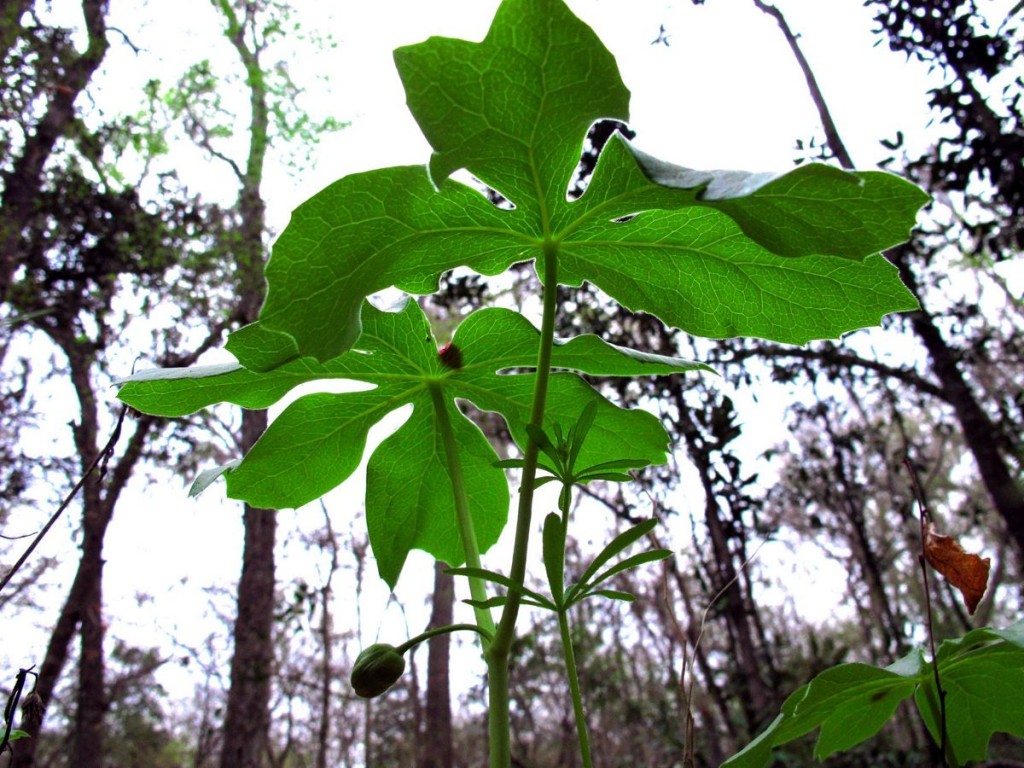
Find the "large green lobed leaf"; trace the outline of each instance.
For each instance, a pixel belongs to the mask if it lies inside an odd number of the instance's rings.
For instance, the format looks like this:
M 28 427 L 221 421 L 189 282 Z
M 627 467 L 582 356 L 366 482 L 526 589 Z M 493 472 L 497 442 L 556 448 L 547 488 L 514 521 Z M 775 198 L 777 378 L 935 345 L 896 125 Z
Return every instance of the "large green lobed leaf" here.
M 418 548 L 453 566 L 462 563 L 463 552 L 455 524 L 453 494 L 434 393 L 439 392 L 454 430 L 478 542 L 483 552 L 496 541 L 506 521 L 509 499 L 504 473 L 493 465 L 499 459 L 481 431 L 457 408 L 456 400 L 466 400 L 483 410 L 501 413 L 518 445 L 525 446 L 535 376 L 521 371 L 534 365 L 540 332 L 519 314 L 500 308 L 483 309 L 467 317 L 453 335 L 459 365 L 445 364 L 421 308 L 410 300 L 400 312 L 385 312 L 363 302 L 363 332 L 355 348 L 323 365 L 306 357 L 260 373 L 235 365 L 149 371 L 134 376 L 123 384 L 119 397 L 137 409 L 165 416 L 182 416 L 221 401 L 252 408 L 268 408 L 300 384 L 341 379 L 369 383 L 374 389 L 343 393 L 314 393 L 299 397 L 278 416 L 241 462 L 224 470 L 229 495 L 266 508 L 296 507 L 320 497 L 347 479 L 363 460 L 368 431 L 392 411 L 412 405 L 412 416 L 374 451 L 368 463 L 366 506 L 370 538 L 382 578 L 394 586 L 410 549 Z M 565 372 L 551 376 L 547 422 L 569 428 L 589 402 L 597 403 L 597 416 L 580 460 L 593 462 L 635 457 L 656 464 L 664 461 L 669 439 L 657 419 L 647 412 L 623 410 L 608 402 L 575 373 Z M 689 361 L 641 353 L 608 344 L 592 335 L 556 342 L 552 360 L 555 368 L 607 376 L 660 375 L 708 368 Z
M 492 275 L 519 261 L 558 258 L 560 283 L 573 284 L 589 279 L 629 309 L 648 311 L 689 333 L 713 337 L 748 335 L 801 344 L 879 322 L 884 314 L 917 306 L 880 251 L 905 239 L 926 196 L 914 186 L 884 172 L 852 174 L 821 166 L 804 167 L 781 176 L 691 171 L 645 156 L 617 137 L 605 148 L 587 192 L 575 203 L 565 197 L 589 126 L 600 118 L 628 119 L 628 94 L 611 56 L 594 33 L 558 0 L 504 0 L 481 44 L 437 37 L 395 52 L 411 111 L 435 150 L 428 166 L 390 168 L 344 177 L 300 206 L 275 246 L 267 269 L 268 295 L 258 326 L 234 333 L 228 345 L 244 366 L 262 371 L 304 355 L 327 361 L 349 349 L 359 335 L 359 310 L 364 297 L 392 285 L 417 294 L 434 291 L 440 273 L 462 265 Z M 463 167 L 511 200 L 515 210 L 500 210 L 477 192 L 448 178 Z

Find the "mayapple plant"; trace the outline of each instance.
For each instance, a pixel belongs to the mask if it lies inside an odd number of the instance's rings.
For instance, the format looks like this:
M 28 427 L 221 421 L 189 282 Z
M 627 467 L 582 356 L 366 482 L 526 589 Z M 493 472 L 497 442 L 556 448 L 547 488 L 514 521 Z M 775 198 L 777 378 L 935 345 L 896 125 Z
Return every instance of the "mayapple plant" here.
M 580 600 L 598 597 L 628 600 L 633 596 L 608 588 L 608 580 L 624 570 L 671 555 L 663 549 L 624 555 L 655 526 L 651 520 L 620 533 L 597 555 L 576 584 L 564 584 L 564 556 L 572 494 L 580 483 L 630 480 L 628 472 L 665 461 L 670 438 L 651 413 L 617 407 L 583 380 L 580 374 L 633 377 L 705 370 L 701 363 L 611 345 L 592 335 L 556 339 L 557 285 L 578 286 L 586 279 L 628 310 L 648 312 L 686 333 L 713 338 L 749 336 L 800 344 L 878 323 L 885 314 L 918 306 L 880 251 L 905 240 L 926 197 L 918 188 L 886 172 L 849 173 L 818 164 L 779 175 L 695 171 L 652 158 L 616 134 L 604 147 L 585 193 L 574 201 L 566 197 L 589 130 L 598 119 L 628 120 L 628 95 L 613 58 L 594 33 L 559 0 L 503 0 L 485 39 L 479 43 L 438 37 L 396 50 L 395 60 L 412 112 L 434 149 L 428 165 L 386 168 L 344 177 L 296 208 L 265 269 L 268 291 L 258 322 L 232 332 L 227 343 L 235 364 L 142 372 L 125 381 L 118 396 L 139 411 L 175 418 L 219 402 L 266 409 L 302 383 L 342 379 L 370 384 L 364 392 L 305 394 L 287 406 L 243 459 L 199 476 L 194 491 L 224 475 L 228 495 L 259 507 L 290 508 L 309 503 L 342 483 L 361 463 L 368 431 L 391 411 L 411 405 L 411 416 L 368 458 L 365 507 L 369 536 L 381 577 L 394 588 L 410 550 L 423 550 L 468 578 L 475 623 L 438 629 L 398 646 L 378 644 L 363 651 L 351 676 L 360 695 L 380 695 L 404 672 L 404 651 L 439 632 L 470 628 L 479 635 L 488 673 L 490 765 L 510 766 L 508 664 L 521 605 L 547 609 L 558 615 L 584 766 L 592 765 L 568 628 L 569 612 Z M 436 339 L 426 316 L 413 299 L 396 312 L 378 309 L 367 298 L 390 286 L 418 296 L 435 292 L 442 273 L 462 266 L 490 277 L 531 261 L 543 289 L 541 328 L 510 308 L 484 307 L 467 314 L 449 341 Z M 534 527 L 534 489 L 548 481 L 560 484 L 558 509 L 543 520 L 542 550 L 549 595 L 526 587 L 528 542 Z M 523 456 L 501 462 L 489 441 L 459 407 L 460 400 L 501 416 Z M 484 568 L 481 559 L 505 528 L 510 504 L 509 469 L 520 476 L 512 559 L 504 573 Z M 499 207 L 478 190 L 450 177 L 462 168 L 511 203 Z

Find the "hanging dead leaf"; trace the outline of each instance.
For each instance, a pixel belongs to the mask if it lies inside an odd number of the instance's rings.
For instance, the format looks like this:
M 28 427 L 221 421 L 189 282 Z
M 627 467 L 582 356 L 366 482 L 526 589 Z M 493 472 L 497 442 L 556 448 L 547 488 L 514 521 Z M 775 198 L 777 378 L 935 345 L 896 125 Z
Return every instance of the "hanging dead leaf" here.
M 974 613 L 987 588 L 991 558 L 982 558 L 978 555 L 967 553 L 955 539 L 937 533 L 933 523 L 928 522 L 925 529 L 924 552 L 927 562 L 937 571 L 947 578 L 950 583 L 961 591 L 966 606 L 970 614 Z

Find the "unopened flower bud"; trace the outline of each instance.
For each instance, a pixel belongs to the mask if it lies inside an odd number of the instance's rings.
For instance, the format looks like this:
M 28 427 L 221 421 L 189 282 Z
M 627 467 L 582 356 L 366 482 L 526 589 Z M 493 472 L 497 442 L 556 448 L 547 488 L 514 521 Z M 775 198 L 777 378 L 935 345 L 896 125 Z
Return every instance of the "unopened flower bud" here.
M 352 669 L 350 680 L 357 695 L 364 698 L 374 698 L 384 693 L 401 677 L 405 669 L 405 658 L 390 644 L 374 644 L 363 650 L 358 656 Z

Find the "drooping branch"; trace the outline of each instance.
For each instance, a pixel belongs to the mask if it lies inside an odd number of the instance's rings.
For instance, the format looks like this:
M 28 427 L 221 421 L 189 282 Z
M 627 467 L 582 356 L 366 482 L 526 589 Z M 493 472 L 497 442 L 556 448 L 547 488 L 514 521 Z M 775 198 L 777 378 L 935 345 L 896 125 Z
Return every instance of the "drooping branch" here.
M 849 368 L 861 368 L 898 381 L 920 392 L 950 403 L 948 392 L 911 369 L 893 366 L 854 354 L 840 351 L 834 347 L 784 347 L 768 344 L 759 344 L 750 348 L 733 350 L 726 363 L 740 363 L 751 358 L 783 359 L 787 358 L 796 360 L 813 361 Z

